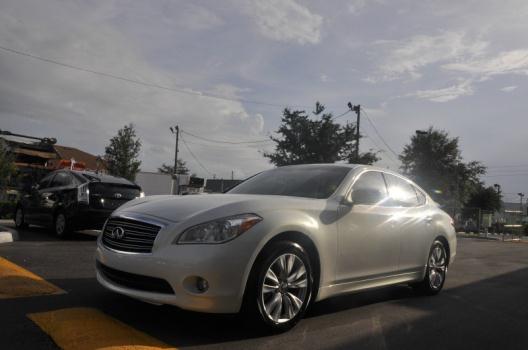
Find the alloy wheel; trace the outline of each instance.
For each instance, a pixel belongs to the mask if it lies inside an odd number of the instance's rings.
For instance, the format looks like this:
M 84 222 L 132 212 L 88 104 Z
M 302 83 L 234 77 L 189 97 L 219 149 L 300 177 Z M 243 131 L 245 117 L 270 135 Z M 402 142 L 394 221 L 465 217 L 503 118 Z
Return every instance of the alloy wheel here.
M 61 237 L 64 233 L 66 225 L 66 220 L 64 214 L 60 213 L 57 216 L 56 220 L 55 225 L 56 234 Z
M 265 275 L 261 290 L 262 304 L 267 317 L 272 321 L 276 323 L 284 323 L 293 319 L 299 312 L 305 302 L 308 292 L 308 277 L 306 267 L 301 259 L 296 254 L 287 253 L 277 257 L 269 267 Z
M 447 257 L 446 252 L 444 247 L 441 243 L 437 243 L 433 248 L 430 255 L 429 260 L 428 269 L 429 283 L 432 289 L 440 289 L 444 281 L 447 267 Z

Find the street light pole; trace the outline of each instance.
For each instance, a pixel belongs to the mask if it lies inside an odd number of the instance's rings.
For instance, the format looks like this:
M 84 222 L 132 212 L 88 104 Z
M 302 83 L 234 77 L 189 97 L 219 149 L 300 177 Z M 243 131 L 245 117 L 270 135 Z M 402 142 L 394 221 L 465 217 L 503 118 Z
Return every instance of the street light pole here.
M 170 127 L 171 132 L 176 135 L 175 136 L 175 156 L 174 160 L 173 177 L 173 181 L 176 180 L 176 185 L 175 192 L 173 187 L 173 193 L 179 194 L 179 178 L 177 174 L 178 157 L 179 137 L 179 127 L 177 124 L 174 128 Z
M 349 101 L 347 106 L 348 106 L 351 111 L 355 112 L 357 116 L 356 129 L 356 136 L 355 134 L 356 142 L 356 150 L 355 148 L 356 163 L 359 162 L 359 153 L 360 133 L 360 116 L 361 106 L 359 105 L 354 105 L 350 102 Z

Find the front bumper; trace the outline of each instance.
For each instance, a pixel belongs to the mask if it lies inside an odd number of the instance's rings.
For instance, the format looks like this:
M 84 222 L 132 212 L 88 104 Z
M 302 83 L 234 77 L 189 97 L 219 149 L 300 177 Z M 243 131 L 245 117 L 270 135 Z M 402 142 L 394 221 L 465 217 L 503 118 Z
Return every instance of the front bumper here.
M 171 304 L 187 310 L 214 313 L 235 313 L 239 311 L 242 303 L 246 279 L 249 273 L 253 253 L 255 249 L 252 235 L 244 235 L 224 244 L 213 245 L 179 245 L 168 243 L 167 237 L 176 229 L 170 225 L 163 228 L 159 233 L 151 253 L 132 253 L 115 251 L 103 245 L 100 236 L 96 252 L 97 268 L 97 280 L 105 287 L 112 291 L 155 304 Z M 114 279 L 109 278 L 101 269 L 100 264 L 121 272 L 143 276 L 166 281 L 172 289 L 174 293 L 162 293 L 126 286 Z M 207 280 L 209 287 L 205 292 L 200 292 L 196 287 L 196 280 L 199 277 Z M 166 242 L 160 245 L 160 241 Z

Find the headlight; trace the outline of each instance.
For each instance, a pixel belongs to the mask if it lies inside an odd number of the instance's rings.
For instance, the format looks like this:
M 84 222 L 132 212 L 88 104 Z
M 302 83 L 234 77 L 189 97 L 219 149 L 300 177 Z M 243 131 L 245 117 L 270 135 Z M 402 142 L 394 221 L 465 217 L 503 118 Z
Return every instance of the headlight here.
M 145 197 L 145 193 L 144 192 L 140 192 L 139 198 L 141 198 Z
M 242 214 L 208 222 L 191 227 L 184 231 L 177 239 L 176 243 L 181 244 L 217 244 L 229 241 L 237 237 L 251 228 L 263 219 L 259 216 L 254 214 Z

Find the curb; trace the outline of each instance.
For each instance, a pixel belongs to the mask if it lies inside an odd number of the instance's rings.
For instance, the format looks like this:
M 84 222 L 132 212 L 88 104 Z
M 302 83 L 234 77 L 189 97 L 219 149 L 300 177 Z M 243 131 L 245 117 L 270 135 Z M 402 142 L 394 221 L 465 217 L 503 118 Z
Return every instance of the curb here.
M 4 226 L 0 226 L 0 244 L 6 243 L 10 243 L 15 241 L 18 240 L 18 232 L 15 230 L 13 230 Z
M 5 243 L 10 243 L 14 241 L 13 235 L 11 232 L 7 231 L 0 231 L 0 244 Z

